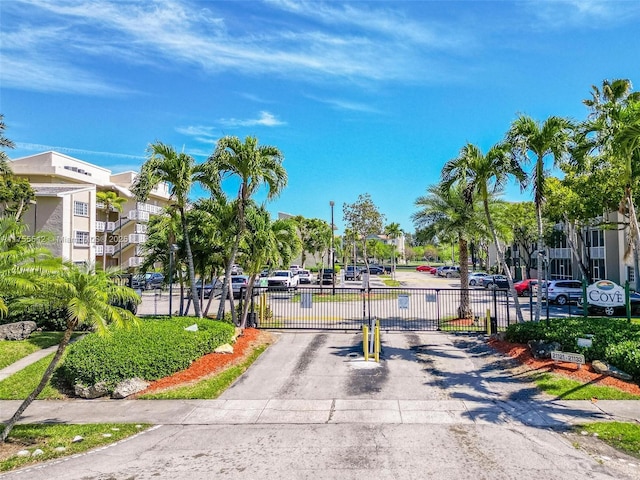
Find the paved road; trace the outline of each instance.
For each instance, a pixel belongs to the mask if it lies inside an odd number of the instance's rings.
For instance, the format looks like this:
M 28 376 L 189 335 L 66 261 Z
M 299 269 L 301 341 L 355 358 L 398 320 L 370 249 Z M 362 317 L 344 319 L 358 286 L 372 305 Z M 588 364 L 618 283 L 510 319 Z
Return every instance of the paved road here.
M 622 456 L 615 458 L 593 457 L 573 445 L 575 439 L 566 435 L 563 427 L 584 421 L 639 417 L 637 402 L 558 402 L 539 394 L 531 384 L 524 382 L 509 360 L 494 354 L 476 337 L 435 333 L 397 333 L 384 335 L 382 362 L 364 362 L 359 352 L 360 335 L 314 332 L 277 334 L 279 340 L 218 400 L 173 402 L 135 401 L 36 402 L 25 421 L 152 421 L 160 426 L 121 443 L 88 454 L 1 476 L 8 479 L 208 479 L 212 478 L 247 479 L 424 479 L 497 480 L 532 478 L 537 480 L 640 479 L 640 465 Z M 2 414 L 13 405 L 0 401 Z

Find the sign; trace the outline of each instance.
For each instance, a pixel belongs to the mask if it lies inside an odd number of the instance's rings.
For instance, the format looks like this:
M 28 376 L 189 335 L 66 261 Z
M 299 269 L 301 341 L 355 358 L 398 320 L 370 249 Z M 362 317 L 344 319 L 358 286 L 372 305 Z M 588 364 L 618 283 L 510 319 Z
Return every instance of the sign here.
M 426 302 L 431 303 L 436 303 L 437 301 L 437 295 L 434 293 L 427 293 L 425 296 L 425 298 Z
M 551 358 L 555 361 L 574 363 L 581 365 L 585 363 L 585 359 L 584 355 L 575 353 L 556 351 L 551 351 Z
M 609 280 L 600 280 L 587 287 L 587 301 L 589 304 L 604 307 L 619 307 L 625 305 L 625 291 L 623 287 Z
M 312 293 L 310 292 L 302 292 L 301 295 L 300 300 L 300 304 L 301 308 L 312 308 Z
M 580 347 L 584 347 L 588 348 L 592 347 L 592 343 L 593 343 L 591 338 L 578 338 L 577 341 L 577 345 Z
M 408 309 L 409 307 L 409 295 L 407 294 L 402 294 L 398 295 L 398 303 L 399 309 Z

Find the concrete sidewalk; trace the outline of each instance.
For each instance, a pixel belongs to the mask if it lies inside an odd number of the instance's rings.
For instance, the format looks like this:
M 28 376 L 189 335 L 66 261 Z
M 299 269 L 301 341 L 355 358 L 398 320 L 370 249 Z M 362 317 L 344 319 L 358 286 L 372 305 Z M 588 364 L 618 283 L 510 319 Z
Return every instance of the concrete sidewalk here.
M 1 381 L 32 364 L 45 357 L 53 353 L 57 350 L 58 346 L 57 345 L 43 349 L 37 351 L 0 370 L 0 381 Z

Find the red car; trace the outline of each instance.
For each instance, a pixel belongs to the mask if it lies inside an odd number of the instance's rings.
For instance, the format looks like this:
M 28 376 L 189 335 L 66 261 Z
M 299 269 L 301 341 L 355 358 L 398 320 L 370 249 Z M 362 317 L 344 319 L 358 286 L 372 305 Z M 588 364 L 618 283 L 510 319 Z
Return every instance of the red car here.
M 536 292 L 537 280 L 535 279 L 525 279 L 514 284 L 514 288 L 519 296 L 529 296 L 531 291 Z
M 431 273 L 435 272 L 436 268 L 428 265 L 421 265 L 417 267 L 416 266 L 416 271 L 423 272 Z

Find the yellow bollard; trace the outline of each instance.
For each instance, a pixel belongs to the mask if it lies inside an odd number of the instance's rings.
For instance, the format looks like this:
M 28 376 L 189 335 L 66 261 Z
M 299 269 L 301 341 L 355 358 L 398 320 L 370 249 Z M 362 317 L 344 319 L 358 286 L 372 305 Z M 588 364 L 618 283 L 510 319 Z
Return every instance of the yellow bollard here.
M 364 325 L 363 326 L 363 344 L 364 360 L 368 362 L 369 354 L 368 335 L 369 331 L 368 326 Z
M 266 294 L 262 293 L 259 298 L 259 315 L 261 323 L 265 321 L 266 313 Z
M 488 335 L 492 334 L 491 333 L 491 324 L 490 309 L 487 309 L 486 312 L 486 330 Z
M 375 360 L 378 364 L 379 362 L 380 350 L 380 329 L 379 324 L 377 321 L 376 324 L 374 331 L 374 350 Z

